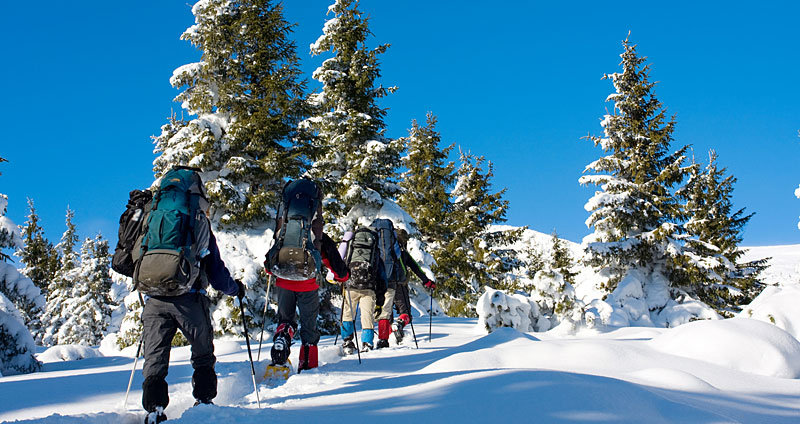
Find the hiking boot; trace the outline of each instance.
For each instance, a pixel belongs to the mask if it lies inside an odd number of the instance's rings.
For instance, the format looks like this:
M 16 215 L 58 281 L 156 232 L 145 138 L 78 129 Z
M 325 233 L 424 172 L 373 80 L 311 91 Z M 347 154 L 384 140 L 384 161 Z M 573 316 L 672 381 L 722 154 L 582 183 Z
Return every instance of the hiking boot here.
M 405 322 L 402 318 L 398 318 L 392 325 L 393 334 L 395 337 L 398 344 L 403 341 L 404 335 L 404 330 Z
M 389 347 L 389 343 L 388 340 L 384 339 L 379 339 L 376 345 L 376 349 L 388 348 Z
M 356 352 L 356 347 L 352 339 L 345 341 L 342 347 L 344 355 L 350 355 Z
M 196 400 L 193 406 L 197 406 L 201 404 L 213 405 L 213 402 L 210 400 L 206 400 L 196 399 Z
M 166 421 L 167 417 L 164 412 L 162 407 L 157 407 L 155 411 L 148 413 L 144 421 L 145 424 L 157 424 Z
M 367 342 L 363 342 L 361 348 L 361 352 L 368 352 L 374 349 L 373 345 L 372 344 Z
M 284 323 L 279 325 L 273 338 L 273 344 L 271 351 L 272 364 L 277 365 L 282 365 L 286 363 L 290 355 L 290 347 L 292 342 L 292 338 L 294 334 L 294 327 Z

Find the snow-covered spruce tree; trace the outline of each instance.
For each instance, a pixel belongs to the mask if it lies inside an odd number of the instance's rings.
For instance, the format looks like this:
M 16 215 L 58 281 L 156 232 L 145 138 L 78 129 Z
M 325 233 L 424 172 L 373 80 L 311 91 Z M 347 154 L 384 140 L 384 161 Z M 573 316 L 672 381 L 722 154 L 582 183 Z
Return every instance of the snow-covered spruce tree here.
M 60 264 L 55 276 L 48 286 L 45 311 L 42 317 L 43 335 L 42 343 L 48 347 L 62 342 L 58 339 L 60 328 L 64 323 L 65 317 L 71 313 L 67 306 L 72 292 L 72 288 L 76 283 L 80 258 L 75 251 L 75 246 L 78 241 L 76 229 L 73 222 L 74 212 L 68 208 L 66 214 L 66 229 L 56 247 L 60 256 Z
M 578 273 L 574 271 L 575 265 L 575 261 L 571 253 L 563 240 L 559 238 L 557 232 L 554 230 L 552 234 L 552 246 L 551 267 L 561 275 L 566 282 L 573 285 L 575 284 L 575 278 Z
M 0 293 L 4 294 L 8 300 L 12 302 L 23 323 L 38 341 L 41 336 L 41 325 L 40 316 L 45 303 L 45 297 L 41 294 L 41 290 L 27 277 L 19 272 L 13 265 L 6 263 L 11 258 L 2 251 L 14 249 L 18 252 L 24 248 L 24 240 L 20 235 L 18 227 L 6 216 L 8 200 L 4 194 L 0 194 Z
M 604 129 L 604 136 L 587 136 L 596 146 L 600 146 L 607 155 L 588 165 L 585 170 L 594 174 L 580 177 L 580 184 L 595 184 L 601 187 L 584 207 L 591 213 L 585 224 L 594 227 L 594 232 L 584 239 L 587 262 L 605 279 L 601 287 L 611 293 L 624 282 L 625 290 L 612 300 L 620 310 L 626 311 L 632 321 L 643 324 L 653 324 L 652 315 L 658 315 L 672 299 L 683 299 L 683 295 L 676 287 L 674 258 L 681 256 L 680 205 L 672 189 L 682 182 L 688 171 L 684 166 L 686 146 L 670 153 L 675 121 L 674 117 L 667 120 L 663 106 L 654 94 L 655 83 L 649 81 L 649 65 L 645 65 L 646 58 L 637 55 L 635 46 L 627 39 L 623 41 L 622 72 L 604 75 L 604 79 L 611 79 L 616 91 L 607 98 L 614 103 L 613 114 L 607 114 L 601 124 Z M 659 325 L 677 325 L 673 317 L 661 317 L 656 320 Z M 629 301 L 638 303 L 645 302 L 647 310 L 632 307 Z
M 41 365 L 35 357 L 35 343 L 29 331 L 22 323 L 22 318 L 12 302 L 2 293 L 0 293 L 0 376 L 6 376 L 34 372 L 40 369 Z M 5 266 L 12 267 L 5 263 L 0 263 L 0 272 L 4 271 Z
M 162 134 L 155 139 L 156 151 L 162 154 L 153 162 L 157 177 L 175 164 L 200 166 L 212 203 L 212 217 L 223 224 L 251 225 L 271 218 L 271 211 L 276 205 L 285 177 L 297 177 L 302 170 L 305 139 L 297 130 L 298 123 L 308 115 L 308 107 L 304 95 L 305 83 L 302 79 L 294 43 L 288 37 L 294 27 L 283 18 L 282 6 L 266 0 L 202 0 L 193 6 L 196 23 L 185 31 L 181 38 L 189 41 L 202 52 L 201 61 L 182 66 L 175 70 L 171 82 L 175 88 L 186 87 L 176 98 L 188 114 L 198 117 L 189 121 L 173 119 L 162 128 Z
M 6 216 L 8 201 L 7 196 L 0 192 L 0 376 L 34 372 L 40 368 L 40 363 L 34 358 L 35 348 L 34 339 L 24 323 L 25 320 L 15 305 L 32 303 L 38 307 L 43 306 L 43 298 L 40 291 L 31 280 L 21 275 L 14 266 L 6 262 L 10 257 L 3 251 L 10 249 L 18 249 L 23 245 L 17 226 Z M 0 156 L 0 163 L 7 161 Z
M 176 99 L 193 119 L 178 119 L 173 115 L 155 140 L 155 151 L 161 155 L 153 162 L 156 178 L 174 165 L 189 165 L 199 167 L 211 201 L 210 217 L 224 260 L 236 278 L 240 278 L 248 288 L 247 298 L 251 300 L 247 321 L 253 329 L 260 327 L 261 315 L 255 311 L 263 309 L 266 277 L 262 270 L 264 251 L 254 252 L 241 240 L 246 231 L 266 241 L 272 235 L 269 230 L 285 179 L 298 177 L 304 170 L 311 138 L 299 129 L 299 123 L 310 114 L 294 42 L 289 39 L 293 26 L 284 19 L 281 3 L 263 0 L 202 0 L 194 5 L 195 24 L 184 32 L 182 39 L 189 41 L 201 51 L 201 61 L 182 66 L 174 71 L 171 82 L 174 87 L 183 89 Z M 220 300 L 212 313 L 217 333 L 237 334 L 241 332 L 241 316 L 231 297 L 223 297 L 211 290 L 212 301 Z
M 358 0 L 337 0 L 327 9 L 336 16 L 325 23 L 322 34 L 311 47 L 311 53 L 316 56 L 330 51 L 334 55 L 313 72 L 313 78 L 323 83 L 322 91 L 310 96 L 310 103 L 315 109 L 314 115 L 302 124 L 316 134 L 314 162 L 308 173 L 322 183 L 326 198 L 324 202 L 328 223 L 335 223 L 355 207 L 380 207 L 384 199 L 392 198 L 398 194 L 397 169 L 400 163 L 400 154 L 404 148 L 402 140 L 389 140 L 384 136 L 386 111 L 378 106 L 378 100 L 394 91 L 396 87 L 386 88 L 376 83 L 380 76 L 379 56 L 390 46 L 386 43 L 370 50 L 366 45 L 367 37 L 371 34 L 368 27 L 369 19 L 358 10 Z M 339 222 L 340 230 L 352 228 L 354 222 Z
M 80 259 L 80 265 L 76 268 L 72 286 L 69 289 L 69 297 L 65 299 L 62 318 L 64 323 L 59 327 L 56 337 L 58 344 L 76 344 L 94 346 L 99 344 L 110 321 L 112 307 L 110 293 L 112 283 L 109 271 L 109 265 L 108 242 L 98 234 L 94 239 L 86 238 L 81 246 Z
M 717 153 L 712 150 L 709 155 L 709 163 L 701 172 L 699 164 L 693 163 L 688 182 L 676 193 L 684 202 L 684 229 L 689 238 L 685 241 L 684 254 L 676 258 L 678 265 L 676 272 L 677 277 L 682 279 L 681 284 L 691 294 L 712 307 L 723 316 L 730 317 L 741 311 L 742 306 L 750 303 L 764 287 L 758 276 L 766 267 L 767 259 L 742 263 L 741 258 L 747 251 L 738 247 L 742 240 L 741 231 L 754 214 L 744 215 L 744 209 L 733 210 L 732 195 L 736 178 L 731 175 L 725 176 L 726 169 L 717 167 Z
M 309 104 L 313 109 L 313 115 L 302 123 L 301 127 L 315 134 L 312 164 L 307 174 L 320 183 L 324 194 L 323 202 L 327 233 L 335 238 L 343 232 L 367 223 L 380 213 L 381 208 L 401 191 L 397 183 L 397 169 L 400 163 L 400 155 L 404 148 L 402 140 L 391 140 L 385 137 L 385 110 L 379 107 L 378 100 L 394 91 L 395 87 L 386 88 L 378 84 L 381 72 L 378 58 L 390 45 L 384 44 L 371 49 L 366 46 L 369 30 L 369 19 L 358 10 L 358 0 L 337 0 L 328 9 L 334 16 L 324 24 L 322 35 L 309 47 L 312 55 L 333 54 L 313 72 L 312 77 L 322 84 L 322 91 L 309 96 Z M 320 292 L 320 325 L 324 332 L 336 331 L 339 316 L 332 303 L 340 288 L 324 283 Z
M 8 199 L 6 195 L 0 193 L 0 261 L 6 261 L 10 259 L 10 256 L 3 250 L 15 248 L 22 245 L 22 241 L 15 224 L 14 226 L 10 219 L 5 216 L 8 203 Z M 8 161 L 0 156 L 0 163 L 6 162 Z
M 54 277 L 59 265 L 59 258 L 57 250 L 50 241 L 45 238 L 43 229 L 39 223 L 39 218 L 32 199 L 28 199 L 29 213 L 25 225 L 22 229 L 23 247 L 16 252 L 16 256 L 20 257 L 21 262 L 25 266 L 21 269 L 21 273 L 31 279 L 33 282 L 42 292 L 46 296 L 47 287 Z
M 505 230 L 493 230 L 492 225 L 504 222 L 509 202 L 502 199 L 505 189 L 495 193 L 490 192 L 494 166 L 483 157 L 476 158 L 470 154 L 461 152 L 456 184 L 451 195 L 453 199 L 452 209 L 446 220 L 448 231 L 440 246 L 434 246 L 432 253 L 436 262 L 433 271 L 437 277 L 437 283 L 443 296 L 442 303 L 449 316 L 474 316 L 472 307 L 484 286 L 500 289 L 508 288 L 514 281 L 507 278 L 515 263 L 516 252 L 502 246 L 512 246 L 525 229 Z
M 404 142 L 407 147 L 407 153 L 402 159 L 402 163 L 406 170 L 402 175 L 399 184 L 402 190 L 397 203 L 413 217 L 424 242 L 428 244 L 443 244 L 448 232 L 446 222 L 452 206 L 449 192 L 455 181 L 455 164 L 451 161 L 447 161 L 448 155 L 454 144 L 440 150 L 441 136 L 436 130 L 437 117 L 429 112 L 426 118 L 426 125 L 421 127 L 415 119 Z

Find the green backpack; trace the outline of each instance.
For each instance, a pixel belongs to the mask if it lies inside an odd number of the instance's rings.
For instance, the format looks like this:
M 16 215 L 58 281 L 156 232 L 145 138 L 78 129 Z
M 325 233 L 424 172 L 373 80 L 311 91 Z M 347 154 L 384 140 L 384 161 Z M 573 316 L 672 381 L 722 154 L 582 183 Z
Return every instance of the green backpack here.
M 206 202 L 202 182 L 195 168 L 175 167 L 163 176 L 151 202 L 144 228 L 141 237 L 141 248 L 134 276 L 135 289 L 152 296 L 178 296 L 191 290 L 200 273 L 200 258 L 208 252 L 209 229 L 208 221 L 200 207 L 201 200 Z

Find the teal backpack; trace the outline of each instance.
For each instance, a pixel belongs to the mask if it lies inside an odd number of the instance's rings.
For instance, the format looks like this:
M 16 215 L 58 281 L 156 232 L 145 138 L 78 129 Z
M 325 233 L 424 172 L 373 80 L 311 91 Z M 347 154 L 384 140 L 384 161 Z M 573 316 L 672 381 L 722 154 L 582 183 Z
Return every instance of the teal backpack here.
M 135 289 L 152 296 L 178 296 L 191 290 L 200 273 L 199 261 L 208 251 L 209 228 L 207 219 L 200 206 L 200 202 L 206 202 L 202 182 L 195 168 L 181 167 L 174 167 L 163 176 L 158 187 L 154 192 L 141 237 L 141 246 L 134 276 Z

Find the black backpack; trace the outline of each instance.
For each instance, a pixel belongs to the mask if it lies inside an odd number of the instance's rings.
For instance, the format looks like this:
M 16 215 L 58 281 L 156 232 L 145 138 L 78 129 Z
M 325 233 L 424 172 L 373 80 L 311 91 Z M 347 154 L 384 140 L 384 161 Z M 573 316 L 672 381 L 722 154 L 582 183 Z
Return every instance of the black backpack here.
M 128 277 L 133 277 L 135 265 L 133 257 L 133 252 L 140 247 L 137 242 L 141 233 L 146 216 L 147 209 L 152 198 L 152 193 L 148 190 L 134 190 L 129 193 L 129 199 L 125 211 L 121 216 L 119 220 L 118 241 L 112 259 L 112 269 L 121 274 Z
M 140 250 L 134 253 L 135 264 L 134 279 L 134 288 L 150 296 L 177 296 L 188 292 L 192 289 L 200 274 L 200 260 L 208 251 L 210 235 L 209 223 L 201 207 L 201 203 L 206 201 L 203 185 L 196 168 L 175 166 L 162 177 L 158 188 L 155 192 L 138 243 Z
M 405 269 L 401 261 L 401 252 L 397 237 L 391 220 L 378 218 L 374 220 L 370 226 L 379 236 L 380 257 L 384 264 L 384 268 L 387 276 L 387 281 L 394 282 L 406 280 Z
M 375 290 L 377 285 L 378 273 L 378 262 L 380 258 L 379 237 L 378 233 L 367 227 L 360 227 L 354 233 L 352 239 L 349 244 L 346 258 L 346 262 L 350 271 L 350 277 L 347 282 L 347 286 L 357 289 L 368 289 Z
M 277 277 L 292 281 L 303 281 L 318 277 L 321 273 L 322 261 L 320 250 L 320 245 L 322 237 L 322 225 L 313 225 L 315 219 L 321 220 L 321 193 L 316 184 L 308 178 L 287 182 L 283 189 L 282 199 L 276 220 L 273 245 L 267 253 L 264 265 L 267 270 Z

